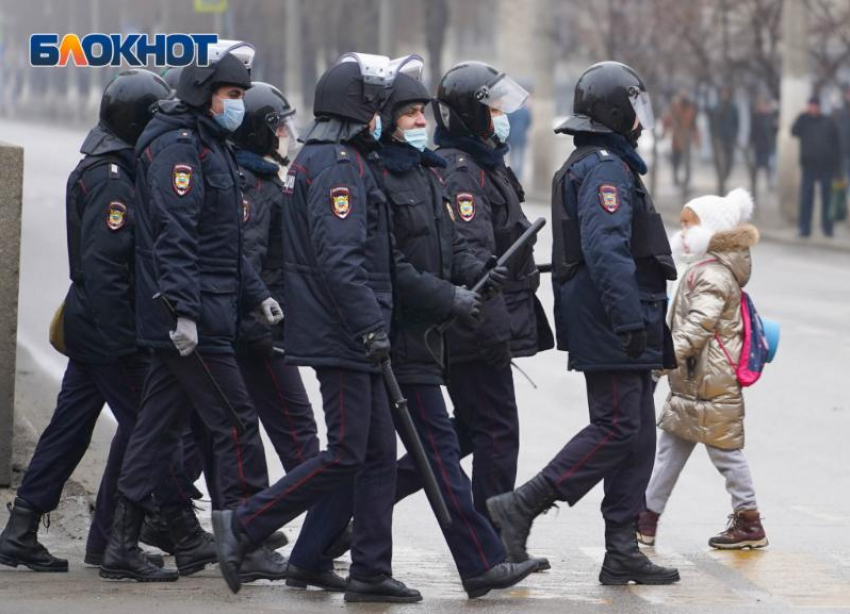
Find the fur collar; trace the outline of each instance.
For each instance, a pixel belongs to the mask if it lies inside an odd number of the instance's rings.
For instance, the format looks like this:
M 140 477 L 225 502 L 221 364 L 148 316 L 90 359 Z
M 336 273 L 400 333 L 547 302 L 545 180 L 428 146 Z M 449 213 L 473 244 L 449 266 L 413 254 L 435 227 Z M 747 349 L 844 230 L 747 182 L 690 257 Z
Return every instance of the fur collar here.
M 758 243 L 760 236 L 758 229 L 753 224 L 745 223 L 731 230 L 714 234 L 711 239 L 708 246 L 708 251 L 719 253 L 736 251 L 750 248 Z

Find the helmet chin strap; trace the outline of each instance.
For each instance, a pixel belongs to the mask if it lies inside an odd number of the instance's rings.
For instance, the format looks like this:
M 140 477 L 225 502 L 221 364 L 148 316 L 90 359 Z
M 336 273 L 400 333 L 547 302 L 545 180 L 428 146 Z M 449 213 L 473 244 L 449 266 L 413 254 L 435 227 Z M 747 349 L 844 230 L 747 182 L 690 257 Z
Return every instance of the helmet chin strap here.
M 637 148 L 638 140 L 642 134 L 643 130 L 642 126 L 639 123 L 638 126 L 624 135 L 627 141 L 632 147 Z

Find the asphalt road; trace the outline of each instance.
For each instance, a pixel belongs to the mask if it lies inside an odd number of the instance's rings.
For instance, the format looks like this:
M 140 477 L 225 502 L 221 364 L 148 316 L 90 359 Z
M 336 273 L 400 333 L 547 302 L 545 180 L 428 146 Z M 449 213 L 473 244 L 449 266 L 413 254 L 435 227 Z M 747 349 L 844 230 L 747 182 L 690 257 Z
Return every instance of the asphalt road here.
M 757 552 L 716 552 L 706 547 L 707 538 L 724 528 L 730 504 L 721 479 L 704 454 L 697 452 L 683 474 L 661 524 L 655 559 L 680 568 L 683 581 L 674 587 L 602 587 L 596 581 L 603 552 L 602 523 L 598 510 L 602 491 L 598 487 L 573 509 L 564 505 L 537 520 L 529 544 L 533 553 L 550 557 L 552 570 L 529 578 L 519 587 L 472 602 L 466 600 L 440 532 L 421 493 L 398 505 L 394 518 L 395 576 L 423 591 L 425 602 L 414 606 L 344 606 L 341 596 L 292 590 L 266 581 L 244 587 L 239 596 L 230 595 L 215 568 L 167 586 L 100 581 L 96 570 L 82 566 L 84 542 L 61 523 L 42 536 L 47 546 L 71 559 L 71 573 L 48 575 L 0 567 L 0 614 L 89 613 L 329 612 L 344 608 L 366 612 L 687 612 L 850 612 L 850 452 L 845 440 L 850 432 L 850 327 L 850 254 L 767 242 L 754 250 L 755 271 L 750 291 L 762 315 L 781 321 L 782 339 L 778 356 L 757 385 L 747 391 L 747 447 L 771 547 Z M 77 159 L 83 132 L 0 121 L 0 138 L 26 146 L 24 233 L 21 275 L 19 340 L 48 374 L 59 375 L 65 365 L 46 343 L 47 322 L 67 287 L 64 218 L 64 184 Z M 581 375 L 565 372 L 565 355 L 554 351 L 519 362 L 537 386 L 515 373 L 522 427 L 520 481 L 532 476 L 586 420 L 584 383 Z M 71 495 L 61 506 L 67 524 L 85 523 L 85 508 Z M 547 259 L 552 236 L 546 228 L 539 244 L 540 261 Z M 311 397 L 319 408 L 316 381 L 305 371 Z M 552 302 L 548 283 L 544 283 L 540 297 L 549 310 Z M 543 205 L 529 205 L 529 218 L 547 214 Z M 300 519 L 285 529 L 292 539 L 296 536 Z M 667 389 L 662 383 L 655 399 L 660 407 Z M 279 462 L 269 457 L 273 477 L 280 474 Z M 56 381 L 45 375 L 43 385 L 56 387 Z

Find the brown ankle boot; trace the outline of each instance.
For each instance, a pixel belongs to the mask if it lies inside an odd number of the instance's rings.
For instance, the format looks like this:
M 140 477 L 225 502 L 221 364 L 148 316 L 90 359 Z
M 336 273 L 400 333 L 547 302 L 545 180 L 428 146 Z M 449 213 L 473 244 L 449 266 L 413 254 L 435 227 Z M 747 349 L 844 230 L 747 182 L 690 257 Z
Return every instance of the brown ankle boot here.
M 637 526 L 637 538 L 639 543 L 648 546 L 654 546 L 658 522 L 661 515 L 647 509 L 639 514 Z
M 766 534 L 761 522 L 760 513 L 756 510 L 739 510 L 729 516 L 729 523 L 726 530 L 710 539 L 709 544 L 712 548 L 723 549 L 761 548 L 768 545 Z

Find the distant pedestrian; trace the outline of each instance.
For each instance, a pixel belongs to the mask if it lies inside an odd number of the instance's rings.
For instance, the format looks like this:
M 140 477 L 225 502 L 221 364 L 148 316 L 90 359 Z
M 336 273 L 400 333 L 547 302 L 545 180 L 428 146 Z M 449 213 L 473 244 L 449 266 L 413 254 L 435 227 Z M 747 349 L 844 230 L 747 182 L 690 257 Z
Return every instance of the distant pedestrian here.
M 773 177 L 774 161 L 776 150 L 776 140 L 778 128 L 778 114 L 772 101 L 760 97 L 751 116 L 750 143 L 754 160 L 751 176 L 752 192 L 755 198 L 757 194 L 758 174 L 761 169 L 764 173 L 768 190 L 773 184 Z
M 739 113 L 733 97 L 731 88 L 724 86 L 720 90 L 718 103 L 711 112 L 710 125 L 713 153 L 718 182 L 718 192 L 723 194 L 726 190 L 726 183 L 734 164 L 734 155 L 739 132 Z
M 815 184 L 820 184 L 821 202 L 821 225 L 824 236 L 829 237 L 833 236 L 833 223 L 829 213 L 829 205 L 831 197 L 832 182 L 841 166 L 841 146 L 838 128 L 832 118 L 821 113 L 820 100 L 816 95 L 809 99 L 806 111 L 797 118 L 792 128 L 792 135 L 800 139 L 800 163 L 802 170 L 799 219 L 799 233 L 801 237 L 808 237 L 811 233 L 811 223 L 814 207 Z
M 699 145 L 699 134 L 697 128 L 697 107 L 686 93 L 679 93 L 673 100 L 663 118 L 663 127 L 664 137 L 669 133 L 671 140 L 671 159 L 674 185 L 682 187 L 683 193 L 687 193 L 690 185 L 691 171 L 691 145 Z M 684 176 L 680 179 L 679 168 L 683 169 Z
M 709 546 L 720 549 L 760 548 L 768 545 L 756 502 L 752 476 L 742 450 L 744 443 L 744 403 L 741 386 L 730 358 L 740 356 L 743 345 L 743 322 L 741 312 L 742 289 L 750 280 L 752 268 L 750 248 L 758 242 L 759 232 L 749 221 L 754 205 L 751 197 L 744 189 L 735 189 L 725 197 L 705 196 L 690 201 L 681 212 L 682 229 L 671 242 L 677 265 L 687 265 L 672 304 L 670 322 L 678 369 L 669 372 L 670 391 L 659 421 L 660 433 L 653 473 L 646 492 L 646 509 L 638 519 L 639 540 L 646 545 L 654 545 L 658 520 L 664 509 L 680 474 L 697 443 L 704 444 L 711 460 L 726 481 L 726 488 L 732 499 L 733 512 L 727 529 L 709 540 Z
M 532 123 L 532 115 L 530 99 L 516 111 L 507 115 L 511 128 L 507 141 L 510 148 L 510 165 L 520 182 L 524 181 L 524 171 L 529 129 Z

